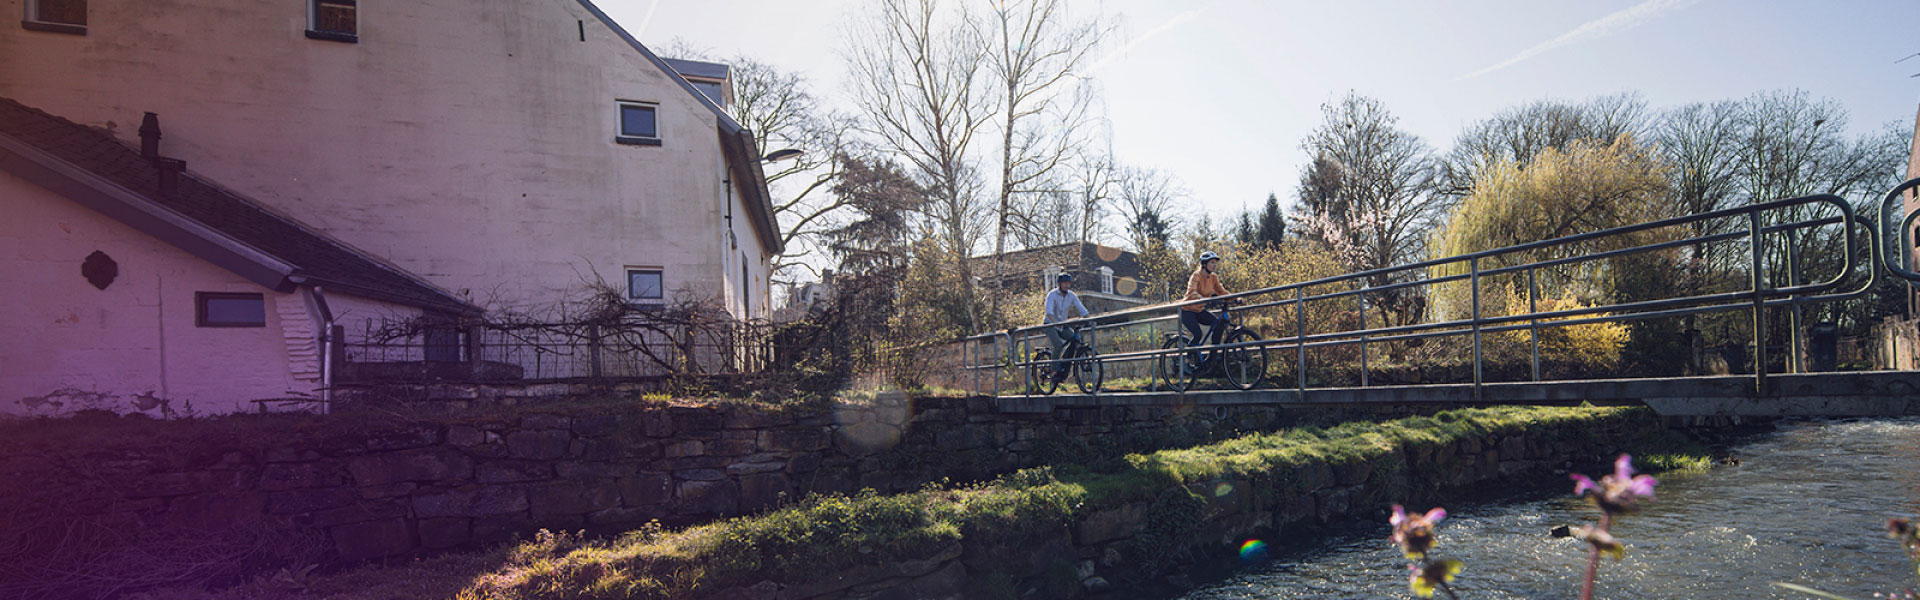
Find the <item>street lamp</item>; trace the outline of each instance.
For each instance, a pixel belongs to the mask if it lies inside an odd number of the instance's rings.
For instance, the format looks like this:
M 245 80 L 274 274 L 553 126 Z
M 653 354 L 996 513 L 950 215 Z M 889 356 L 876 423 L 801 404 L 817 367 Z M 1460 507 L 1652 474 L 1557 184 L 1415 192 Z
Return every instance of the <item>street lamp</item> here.
M 789 148 L 774 151 L 762 157 L 759 161 L 767 163 L 796 158 L 803 154 L 801 150 Z

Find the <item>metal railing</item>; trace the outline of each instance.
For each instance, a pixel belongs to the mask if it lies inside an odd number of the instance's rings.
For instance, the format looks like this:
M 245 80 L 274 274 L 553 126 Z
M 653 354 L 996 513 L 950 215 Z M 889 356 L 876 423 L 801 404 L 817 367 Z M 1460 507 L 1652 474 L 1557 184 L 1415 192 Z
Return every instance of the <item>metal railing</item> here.
M 1243 342 L 1196 345 L 1180 350 L 1150 348 L 1100 354 L 1102 363 L 1158 362 L 1175 352 L 1244 349 L 1294 351 L 1297 390 L 1306 391 L 1308 349 L 1359 345 L 1361 386 L 1368 386 L 1368 345 L 1451 336 L 1471 337 L 1474 396 L 1478 398 L 1485 383 L 1483 340 L 1490 333 L 1526 331 L 1530 339 L 1533 381 L 1541 380 L 1540 331 L 1544 328 L 1631 321 L 1737 311 L 1752 311 L 1755 388 L 1764 394 L 1767 384 L 1767 308 L 1791 307 L 1790 348 L 1800 348 L 1801 305 L 1859 298 L 1875 287 L 1883 267 L 1910 281 L 1920 282 L 1920 273 L 1909 271 L 1910 257 L 1888 262 L 1876 222 L 1857 215 L 1845 200 L 1835 195 L 1814 195 L 1701 213 L 1413 263 L 1240 292 L 1212 298 L 1133 309 L 1045 325 L 975 335 L 966 339 L 965 362 L 974 392 L 999 396 L 1009 368 L 1017 375 L 1032 365 L 1062 363 L 1062 359 L 1029 361 L 1036 340 L 1044 340 L 1041 328 L 1065 325 L 1084 327 L 1088 343 L 1102 351 L 1100 331 L 1159 325 L 1178 318 L 1180 308 L 1220 300 L 1242 300 L 1236 315 L 1263 309 L 1288 309 L 1295 323 L 1292 336 Z M 1657 251 L 1692 249 L 1696 257 L 1709 245 L 1746 239 L 1748 277 L 1746 289 L 1541 311 L 1537 274 L 1542 271 Z M 1469 287 L 1466 318 L 1372 327 L 1366 316 L 1368 297 L 1462 282 Z M 1731 219 L 1743 221 L 1744 228 L 1690 236 L 1556 258 L 1532 260 L 1527 255 L 1644 232 Z M 1800 281 L 1800 232 L 1837 225 L 1844 248 L 1840 266 L 1830 279 L 1806 283 Z M 1502 276 L 1524 276 L 1528 287 L 1525 312 L 1489 316 L 1483 313 L 1483 279 Z M 1360 318 L 1358 328 L 1326 332 L 1308 332 L 1306 318 L 1310 304 L 1353 301 Z M 1772 285 L 1767 272 L 1767 236 L 1788 235 L 1787 285 Z M 1838 215 L 1765 225 L 1768 213 L 1830 206 Z M 1920 188 L 1920 178 L 1899 185 L 1883 199 L 1879 227 L 1891 223 L 1887 205 L 1905 190 Z M 1901 221 L 1903 254 L 1911 244 L 1911 233 L 1920 211 Z M 1788 369 L 1801 369 L 1796 352 L 1789 352 Z M 1840 291 L 1847 280 L 1865 278 L 1859 286 Z M 1499 264 L 1517 255 L 1522 257 L 1518 264 Z

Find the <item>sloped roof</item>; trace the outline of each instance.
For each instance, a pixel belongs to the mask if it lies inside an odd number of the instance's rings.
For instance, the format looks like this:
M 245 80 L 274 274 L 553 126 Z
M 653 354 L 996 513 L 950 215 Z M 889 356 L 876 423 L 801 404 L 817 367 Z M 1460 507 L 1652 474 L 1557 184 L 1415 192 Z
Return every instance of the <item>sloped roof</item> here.
M 189 172 L 180 174 L 176 193 L 164 197 L 158 193 L 159 171 L 137 151 L 104 131 L 80 125 L 7 98 L 0 98 L 0 167 L 269 288 L 287 291 L 302 283 L 416 307 L 457 312 L 480 312 L 477 308 L 396 267 L 387 264 Z
M 1091 271 L 1103 266 L 1112 268 L 1116 276 L 1138 277 L 1142 269 L 1134 253 L 1117 248 L 1104 246 L 1089 242 L 1069 242 L 1061 244 L 1007 252 L 1003 256 L 1006 273 L 1010 275 L 1026 275 L 1055 267 Z M 992 261 L 991 254 L 975 257 L 975 261 Z
M 664 58 L 662 60 L 676 72 L 684 76 L 688 76 L 715 79 L 728 79 L 730 67 L 726 64 L 684 59 Z

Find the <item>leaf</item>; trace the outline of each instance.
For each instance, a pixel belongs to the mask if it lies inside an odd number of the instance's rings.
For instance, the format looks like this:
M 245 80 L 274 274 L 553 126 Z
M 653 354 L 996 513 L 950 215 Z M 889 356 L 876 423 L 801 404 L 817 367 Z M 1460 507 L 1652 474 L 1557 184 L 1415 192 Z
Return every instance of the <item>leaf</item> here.
M 1772 582 L 1772 585 L 1822 598 L 1826 598 L 1832 600 L 1853 600 L 1853 599 L 1794 584 L 1779 582 Z

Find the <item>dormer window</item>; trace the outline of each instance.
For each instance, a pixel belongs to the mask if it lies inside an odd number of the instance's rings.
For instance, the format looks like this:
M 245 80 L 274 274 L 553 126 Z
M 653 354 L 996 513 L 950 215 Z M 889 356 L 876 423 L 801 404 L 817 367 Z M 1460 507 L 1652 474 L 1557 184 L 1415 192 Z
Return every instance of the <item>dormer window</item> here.
M 717 80 L 694 78 L 687 78 L 690 83 L 715 103 L 723 108 L 727 108 L 727 103 L 724 94 L 724 82 Z
M 310 26 L 306 33 L 308 38 L 353 43 L 357 43 L 357 0 L 309 0 L 309 20 Z
M 85 35 L 87 20 L 87 0 L 26 0 L 26 16 L 22 23 L 23 28 L 31 30 Z

